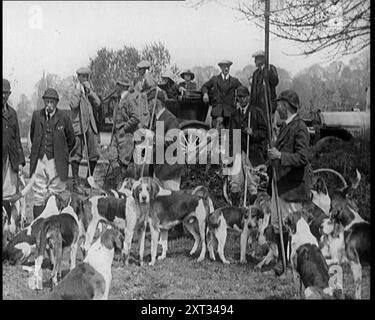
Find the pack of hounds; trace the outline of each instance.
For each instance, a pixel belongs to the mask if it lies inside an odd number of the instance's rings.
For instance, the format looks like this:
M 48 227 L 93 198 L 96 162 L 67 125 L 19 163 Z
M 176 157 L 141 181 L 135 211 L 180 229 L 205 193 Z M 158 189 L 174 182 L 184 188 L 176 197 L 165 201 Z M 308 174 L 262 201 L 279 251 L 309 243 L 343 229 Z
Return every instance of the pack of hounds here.
M 137 180 L 127 178 L 114 190 L 104 190 L 95 185 L 98 194 L 82 199 L 73 194 L 67 203 L 57 195 L 49 195 L 43 213 L 28 225 L 24 226 L 25 208 L 24 197 L 33 182 L 32 178 L 14 201 L 3 200 L 3 263 L 20 264 L 30 273 L 28 287 L 40 291 L 43 287 L 43 262 L 47 255 L 53 267 L 51 274 L 52 289 L 47 299 L 108 299 L 112 279 L 111 268 L 116 250 L 120 251 L 123 264 L 128 265 L 134 233 L 136 233 L 139 246 L 139 264 L 143 266 L 147 224 L 151 235 L 151 265 L 166 258 L 168 249 L 168 230 L 181 223 L 195 240 L 189 255 L 198 255 L 197 262 L 204 261 L 207 250 L 210 260 L 216 260 L 216 253 L 223 264 L 230 264 L 224 253 L 229 228 L 238 234 L 240 243 L 240 264 L 247 263 L 246 257 L 249 247 L 251 256 L 256 256 L 260 261 L 254 268 L 258 271 L 278 258 L 280 252 L 279 235 L 275 233 L 271 224 L 271 198 L 265 191 L 258 191 L 255 202 L 248 207 L 227 206 L 215 209 L 208 188 L 199 185 L 193 190 L 170 191 L 162 188 L 155 179 L 144 177 Z M 310 207 L 285 219 L 286 232 L 286 256 L 292 270 L 298 297 L 309 299 L 332 299 L 344 297 L 344 289 L 339 283 L 332 284 L 329 269 L 331 265 L 349 264 L 354 278 L 356 299 L 361 299 L 362 265 L 370 260 L 370 224 L 361 218 L 356 203 L 348 198 L 349 192 L 358 186 L 361 176 L 357 170 L 357 176 L 349 186 L 341 175 L 336 172 L 344 186 L 330 194 L 323 178 L 319 176 L 315 179 Z M 61 278 L 64 248 L 70 251 L 70 271 L 65 277 Z M 79 247 L 85 259 L 80 263 L 75 263 Z M 126 227 L 122 231 L 115 222 L 120 219 Z M 157 259 L 157 250 L 159 243 L 163 249 Z

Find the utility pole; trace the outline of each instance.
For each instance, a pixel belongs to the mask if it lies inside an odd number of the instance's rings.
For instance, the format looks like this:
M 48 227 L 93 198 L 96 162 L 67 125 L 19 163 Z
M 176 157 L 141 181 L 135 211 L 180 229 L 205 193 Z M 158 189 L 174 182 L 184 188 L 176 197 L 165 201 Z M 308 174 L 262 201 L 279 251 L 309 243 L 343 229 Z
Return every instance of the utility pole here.
M 269 28 L 270 6 L 270 0 L 265 0 L 265 58 L 264 81 L 264 86 L 265 98 L 267 117 L 267 122 L 269 142 L 270 146 L 272 143 L 272 130 L 271 109 L 271 105 L 269 82 Z M 278 196 L 278 192 L 276 176 L 276 171 L 275 166 L 273 162 L 271 162 L 272 172 L 272 193 L 275 200 L 275 205 L 277 213 L 279 225 L 280 240 L 281 246 L 284 272 L 286 272 L 286 260 L 284 246 L 283 235 L 282 222 L 282 218 L 279 205 Z

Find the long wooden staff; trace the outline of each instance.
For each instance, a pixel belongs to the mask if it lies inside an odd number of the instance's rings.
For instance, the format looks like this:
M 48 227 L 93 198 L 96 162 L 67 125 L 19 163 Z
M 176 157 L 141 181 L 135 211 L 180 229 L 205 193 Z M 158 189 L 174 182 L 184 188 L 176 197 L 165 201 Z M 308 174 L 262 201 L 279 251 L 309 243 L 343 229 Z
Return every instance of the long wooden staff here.
M 271 110 L 270 105 L 269 75 L 269 27 L 270 5 L 270 0 L 265 0 L 265 65 L 264 82 L 265 99 L 267 118 L 268 135 L 269 139 L 269 143 L 272 144 L 272 129 L 270 111 Z M 272 186 L 273 198 L 275 199 L 276 209 L 278 217 L 279 229 L 283 263 L 284 270 L 286 273 L 286 260 L 284 246 L 282 227 L 282 218 L 279 206 L 278 195 L 278 191 L 276 179 L 276 169 L 272 161 L 271 163 L 272 173 Z
M 246 207 L 247 205 L 247 193 L 248 181 L 248 177 L 247 170 L 244 170 L 244 164 L 241 166 L 243 167 L 243 171 L 245 175 L 245 182 L 244 199 L 244 205 L 242 206 Z M 249 149 L 250 137 L 251 136 L 247 135 L 247 142 L 246 157 L 246 161 L 249 161 Z M 249 110 L 248 117 L 248 126 L 246 127 L 250 128 L 250 123 L 251 113 Z M 250 108 L 250 106 L 247 107 Z

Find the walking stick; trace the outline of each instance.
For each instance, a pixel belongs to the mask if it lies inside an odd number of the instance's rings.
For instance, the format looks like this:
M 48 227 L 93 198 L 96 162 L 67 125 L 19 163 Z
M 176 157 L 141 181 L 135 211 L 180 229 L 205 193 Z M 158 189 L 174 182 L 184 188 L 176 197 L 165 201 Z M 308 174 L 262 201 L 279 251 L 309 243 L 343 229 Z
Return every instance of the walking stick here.
M 155 114 L 156 105 L 158 92 L 160 87 L 156 86 L 156 91 L 155 95 L 153 108 L 152 113 L 150 120 L 149 126 L 149 130 L 153 129 L 152 128 L 153 121 Z M 144 172 L 145 162 L 143 162 L 141 170 L 141 179 L 143 176 Z M 146 152 L 145 155 L 146 157 Z
M 265 73 L 263 78 L 263 82 L 265 95 L 265 99 L 267 118 L 267 123 L 269 142 L 272 146 L 272 130 L 270 112 L 270 101 L 269 78 L 269 27 L 270 5 L 270 0 L 265 0 Z M 280 240 L 282 253 L 283 267 L 286 273 L 286 260 L 284 246 L 282 227 L 282 219 L 280 210 L 279 206 L 278 195 L 278 191 L 276 179 L 276 169 L 273 163 L 271 161 L 272 175 L 272 189 L 275 200 L 276 208 L 278 219 L 280 234 Z
M 247 172 L 248 171 L 244 170 L 245 178 L 245 185 L 244 202 L 244 207 L 246 207 L 247 203 L 247 195 L 248 177 Z M 250 137 L 251 136 L 247 135 L 247 144 L 246 155 L 248 162 L 249 160 L 249 149 Z M 248 128 L 250 128 L 250 124 L 251 112 L 249 112 L 248 117 Z M 249 105 L 248 108 L 250 107 Z
M 79 113 L 80 121 L 81 131 L 83 135 L 84 143 L 86 151 L 87 160 L 88 164 L 87 163 L 88 169 L 89 177 L 91 177 L 91 172 L 89 160 L 88 146 L 87 143 L 86 134 L 87 133 L 83 132 L 83 118 L 82 113 L 81 106 L 79 106 Z M 92 189 L 91 183 L 90 185 L 90 189 Z

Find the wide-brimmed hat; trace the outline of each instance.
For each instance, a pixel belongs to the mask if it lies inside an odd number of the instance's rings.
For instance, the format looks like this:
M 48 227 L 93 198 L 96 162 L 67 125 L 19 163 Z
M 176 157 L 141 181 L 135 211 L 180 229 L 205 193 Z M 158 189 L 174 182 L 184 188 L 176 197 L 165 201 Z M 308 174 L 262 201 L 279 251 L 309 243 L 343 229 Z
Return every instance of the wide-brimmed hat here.
M 191 71 L 189 69 L 184 71 L 180 74 L 181 78 L 184 78 L 185 75 L 190 74 L 191 78 L 192 81 L 195 77 L 195 74 Z
M 282 100 L 286 101 L 293 107 L 298 110 L 300 107 L 300 102 L 297 93 L 294 91 L 289 89 L 281 92 L 277 98 L 276 101 L 280 101 Z
M 84 67 L 80 68 L 76 71 L 77 75 L 89 75 L 91 74 L 91 70 L 87 67 Z
M 174 80 L 175 76 L 170 70 L 167 70 L 165 71 L 161 74 L 162 79 L 163 78 L 168 78 L 172 80 L 172 81 L 176 81 Z
M 150 67 L 150 63 L 148 61 L 144 60 L 141 61 L 137 64 L 137 68 L 140 69 L 149 69 Z
M 232 61 L 228 60 L 221 60 L 218 64 L 219 66 L 224 65 L 228 65 L 230 66 L 234 63 Z
M 157 88 L 155 87 L 151 89 L 147 92 L 147 100 L 150 101 L 156 98 L 160 101 L 164 103 L 167 97 L 166 92 L 160 88 Z M 157 97 L 156 95 L 157 93 Z

